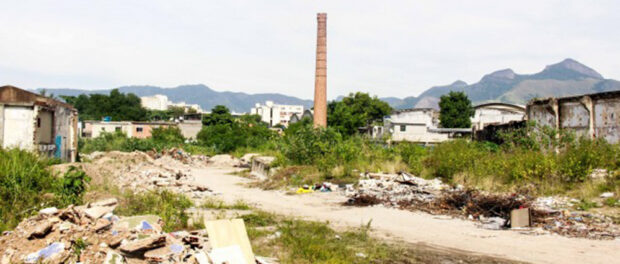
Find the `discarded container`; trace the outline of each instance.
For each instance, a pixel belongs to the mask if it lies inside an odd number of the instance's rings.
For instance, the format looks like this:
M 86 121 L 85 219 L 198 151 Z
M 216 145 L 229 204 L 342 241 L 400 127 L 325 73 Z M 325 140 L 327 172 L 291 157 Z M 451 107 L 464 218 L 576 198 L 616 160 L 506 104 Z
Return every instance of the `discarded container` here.
M 511 211 L 511 218 L 510 222 L 511 224 L 511 228 L 517 228 L 530 227 L 531 225 L 531 220 L 530 209 L 528 208 L 523 208 L 521 209 L 516 209 Z

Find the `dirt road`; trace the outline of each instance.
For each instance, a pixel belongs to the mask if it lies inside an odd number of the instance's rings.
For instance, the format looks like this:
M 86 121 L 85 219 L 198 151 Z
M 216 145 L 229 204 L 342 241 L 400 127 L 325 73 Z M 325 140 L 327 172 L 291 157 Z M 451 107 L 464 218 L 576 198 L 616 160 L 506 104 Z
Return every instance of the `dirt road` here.
M 372 227 L 381 234 L 412 243 L 423 243 L 439 247 L 468 251 L 479 254 L 514 260 L 536 263 L 616 263 L 620 258 L 620 240 L 603 241 L 564 237 L 556 235 L 526 235 L 513 231 L 497 231 L 481 229 L 475 226 L 474 222 L 430 215 L 425 213 L 413 212 L 381 207 L 347 207 L 339 205 L 346 199 L 338 193 L 316 193 L 300 195 L 287 195 L 282 192 L 261 190 L 242 186 L 248 179 L 229 174 L 234 168 L 207 168 L 192 170 L 198 182 L 207 186 L 217 193 L 221 193 L 221 199 L 231 202 L 242 199 L 264 210 L 280 214 L 296 216 L 311 220 L 328 221 L 333 225 L 357 227 L 372 220 Z

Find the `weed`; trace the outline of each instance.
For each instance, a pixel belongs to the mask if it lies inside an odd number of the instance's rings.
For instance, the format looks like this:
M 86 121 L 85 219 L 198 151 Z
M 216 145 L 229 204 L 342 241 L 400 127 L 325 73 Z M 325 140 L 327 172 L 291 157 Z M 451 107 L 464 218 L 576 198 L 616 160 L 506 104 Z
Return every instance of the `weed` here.
M 168 191 L 155 191 L 140 193 L 136 193 L 126 190 L 120 198 L 120 203 L 115 212 L 119 215 L 127 216 L 145 214 L 152 214 L 160 216 L 164 222 L 163 230 L 167 232 L 187 228 L 189 217 L 185 210 L 193 206 L 193 202 L 185 196 Z

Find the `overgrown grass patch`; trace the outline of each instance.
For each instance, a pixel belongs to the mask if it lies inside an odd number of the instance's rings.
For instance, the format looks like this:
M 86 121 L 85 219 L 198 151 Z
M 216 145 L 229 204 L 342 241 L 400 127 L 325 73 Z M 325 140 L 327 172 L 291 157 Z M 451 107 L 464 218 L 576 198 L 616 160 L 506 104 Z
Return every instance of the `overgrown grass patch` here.
M 193 206 L 193 202 L 184 195 L 174 193 L 166 190 L 162 191 L 154 191 L 139 193 L 135 193 L 129 190 L 125 190 L 119 198 L 119 206 L 115 209 L 115 213 L 122 216 L 127 216 L 151 214 L 160 216 L 164 222 L 163 230 L 168 232 L 188 228 L 188 221 L 190 217 L 185 211 L 189 208 Z
M 41 208 L 53 206 L 64 207 L 70 204 L 80 204 L 90 179 L 84 172 L 72 167 L 62 175 L 56 175 L 48 169 L 50 165 L 58 161 L 39 157 L 38 155 L 24 150 L 14 149 L 0 149 L 0 231 L 11 229 L 17 225 L 22 219 L 35 213 Z

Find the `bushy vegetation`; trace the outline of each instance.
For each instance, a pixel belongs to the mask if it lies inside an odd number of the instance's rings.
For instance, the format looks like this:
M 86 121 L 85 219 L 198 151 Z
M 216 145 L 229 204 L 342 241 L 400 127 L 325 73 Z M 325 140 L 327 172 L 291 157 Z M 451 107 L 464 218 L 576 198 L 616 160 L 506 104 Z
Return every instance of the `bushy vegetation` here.
M 260 117 L 256 115 L 244 115 L 237 119 L 233 118 L 228 109 L 224 106 L 219 105 L 212 109 L 212 113 L 207 115 L 203 119 L 203 127 L 197 137 L 199 145 L 212 149 L 220 153 L 229 153 L 241 148 L 246 148 L 259 149 L 264 145 L 275 138 L 276 134 L 268 128 L 266 124 L 260 121 Z
M 352 93 L 338 101 L 333 101 L 328 104 L 328 113 L 327 118 L 328 126 L 332 128 L 343 136 L 347 137 L 356 134 L 359 127 L 366 127 L 376 122 L 382 122 L 384 116 L 388 115 L 393 109 L 385 102 L 376 97 L 372 97 L 365 93 L 358 92 L 354 94 Z
M 179 128 L 175 127 L 161 127 L 159 128 L 154 128 L 151 132 L 153 137 L 145 139 L 130 138 L 120 131 L 109 133 L 102 133 L 99 137 L 90 139 L 80 139 L 79 143 L 80 153 L 90 153 L 96 151 L 122 151 L 126 152 L 139 151 L 159 150 L 177 147 L 181 147 L 185 145 L 185 140 Z
M 100 120 L 104 117 L 109 116 L 114 121 L 143 121 L 147 119 L 147 110 L 141 106 L 141 99 L 136 95 L 131 93 L 127 94 L 121 93 L 117 89 L 113 89 L 109 95 L 101 94 L 92 94 L 90 95 L 82 94 L 78 96 L 61 96 L 66 102 L 73 105 L 78 110 L 81 120 Z
M 613 145 L 601 139 L 592 140 L 582 137 L 577 138 L 571 133 L 559 133 L 547 128 L 538 128 L 529 126 L 523 129 L 503 135 L 505 143 L 499 146 L 491 143 L 472 142 L 464 140 L 456 140 L 443 143 L 435 147 L 424 160 L 424 166 L 431 177 L 439 177 L 447 181 L 475 186 L 493 190 L 507 190 L 527 186 L 539 194 L 547 194 L 562 193 L 577 189 L 584 184 L 592 184 L 588 177 L 594 169 L 605 169 L 611 172 L 617 171 L 620 167 L 620 144 Z M 599 184 L 597 193 L 606 190 L 620 190 L 620 184 L 612 178 Z
M 37 212 L 41 208 L 53 206 L 64 207 L 70 204 L 77 204 L 81 203 L 83 195 L 86 190 L 86 186 L 90 179 L 85 173 L 73 167 L 68 170 L 64 175 L 55 175 L 49 170 L 50 160 L 41 158 L 31 152 L 15 149 L 0 149 L 0 231 L 13 228 L 18 224 L 20 220 Z
M 471 118 L 474 114 L 474 110 L 472 104 L 467 95 L 463 92 L 458 92 L 452 91 L 448 94 L 440 96 L 439 108 L 440 106 L 440 117 L 439 117 L 441 126 L 445 128 L 467 128 L 471 127 Z

